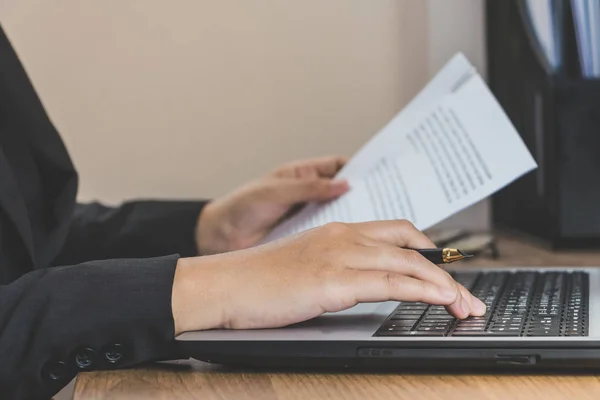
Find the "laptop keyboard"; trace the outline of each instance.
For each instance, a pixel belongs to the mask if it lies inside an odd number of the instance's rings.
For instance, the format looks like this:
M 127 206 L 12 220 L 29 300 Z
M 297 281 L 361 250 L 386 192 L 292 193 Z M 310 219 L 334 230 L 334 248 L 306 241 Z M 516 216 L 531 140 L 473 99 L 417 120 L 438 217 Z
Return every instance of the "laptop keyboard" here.
M 467 288 L 487 305 L 487 311 L 485 316 L 459 320 L 449 315 L 442 306 L 432 306 L 421 303 L 401 303 L 376 332 L 374 336 L 422 336 L 484 337 L 553 336 L 588 336 L 588 274 L 584 272 L 486 272 L 480 273 L 462 272 L 453 274 L 454 278 Z

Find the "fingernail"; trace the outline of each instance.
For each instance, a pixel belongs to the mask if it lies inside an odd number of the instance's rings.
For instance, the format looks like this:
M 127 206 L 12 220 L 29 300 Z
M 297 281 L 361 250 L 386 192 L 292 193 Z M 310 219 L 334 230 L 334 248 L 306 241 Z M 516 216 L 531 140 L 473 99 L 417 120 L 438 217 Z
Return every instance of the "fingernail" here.
M 461 307 L 463 311 L 466 315 L 469 315 L 471 313 L 471 309 L 469 305 L 469 304 L 463 296 L 462 300 Z
M 336 180 L 331 182 L 331 189 L 335 192 L 340 194 L 345 192 L 349 190 L 349 186 L 348 181 L 344 180 Z
M 475 313 L 479 316 L 484 315 L 486 311 L 486 305 L 479 299 L 474 296 L 471 297 L 473 298 L 472 302 Z

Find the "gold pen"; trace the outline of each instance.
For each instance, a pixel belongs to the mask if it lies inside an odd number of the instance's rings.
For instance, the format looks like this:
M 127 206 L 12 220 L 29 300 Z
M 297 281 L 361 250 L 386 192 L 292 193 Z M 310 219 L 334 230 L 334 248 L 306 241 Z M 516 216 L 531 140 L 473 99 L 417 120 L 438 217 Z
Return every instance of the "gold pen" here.
M 449 248 L 440 248 L 436 249 L 419 249 L 415 250 L 432 263 L 437 264 L 446 264 L 451 263 L 465 259 L 473 256 L 464 253 L 457 249 Z

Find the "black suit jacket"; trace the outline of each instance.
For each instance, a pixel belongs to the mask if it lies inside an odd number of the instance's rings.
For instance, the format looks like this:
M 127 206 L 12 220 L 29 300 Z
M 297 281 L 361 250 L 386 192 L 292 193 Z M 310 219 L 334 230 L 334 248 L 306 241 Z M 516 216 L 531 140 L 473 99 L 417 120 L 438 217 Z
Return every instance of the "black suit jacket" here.
M 77 176 L 63 143 L 48 117 L 6 36 L 0 26 L 0 399 L 48 398 L 57 392 L 80 371 L 127 367 L 150 361 L 176 358 L 171 301 L 172 282 L 178 257 L 195 255 L 194 231 L 196 222 L 204 202 L 132 202 L 115 209 L 98 204 L 76 205 Z

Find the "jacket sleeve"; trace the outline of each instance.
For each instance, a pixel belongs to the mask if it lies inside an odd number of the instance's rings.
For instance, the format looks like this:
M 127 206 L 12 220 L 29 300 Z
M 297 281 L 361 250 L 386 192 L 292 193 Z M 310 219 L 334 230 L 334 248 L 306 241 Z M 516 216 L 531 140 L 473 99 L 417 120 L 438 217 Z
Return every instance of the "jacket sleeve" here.
M 204 202 L 141 201 L 126 203 L 116 209 L 96 203 L 78 205 L 70 224 L 69 234 L 60 253 L 53 263 L 54 268 L 45 268 L 31 272 L 0 288 L 0 399 L 49 398 L 63 387 L 80 371 L 128 367 L 151 361 L 179 358 L 176 353 L 171 305 L 171 292 L 178 256 L 196 256 L 194 232 Z
M 129 367 L 151 361 L 179 358 L 175 349 L 174 328 L 171 306 L 172 286 L 178 255 L 155 258 L 95 261 L 73 266 L 49 268 L 34 271 L 5 286 L 0 286 L 0 394 L 2 400 L 51 398 L 80 371 Z
M 125 203 L 115 208 L 96 203 L 77 205 L 71 224 L 69 234 L 61 252 L 52 265 L 69 265 L 92 260 L 120 258 L 138 258 L 155 257 L 173 254 L 179 254 L 184 257 L 194 256 L 198 255 L 195 240 L 195 229 L 201 211 L 207 201 L 138 201 Z

